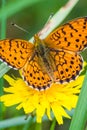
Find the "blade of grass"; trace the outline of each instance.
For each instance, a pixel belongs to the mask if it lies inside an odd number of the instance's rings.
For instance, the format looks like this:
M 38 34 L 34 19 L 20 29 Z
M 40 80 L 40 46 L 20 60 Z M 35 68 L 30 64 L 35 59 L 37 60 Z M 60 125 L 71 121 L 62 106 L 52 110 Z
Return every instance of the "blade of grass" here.
M 87 70 L 86 73 L 85 78 L 83 83 L 81 92 L 79 96 L 78 102 L 76 107 L 75 112 L 73 116 L 71 124 L 69 130 L 84 130 L 84 127 L 87 120 Z
M 8 119 L 1 121 L 0 122 L 0 128 L 9 128 L 13 126 L 17 126 L 22 125 L 28 123 L 32 120 L 33 120 L 33 124 L 35 122 L 35 118 L 34 118 L 30 116 L 29 116 L 27 120 L 25 120 L 25 116 L 19 116 L 21 117 L 17 117 L 9 119 Z
M 56 123 L 56 119 L 54 118 L 53 122 L 52 120 L 52 126 L 51 124 L 50 130 L 55 130 Z
M 1 39 L 5 38 L 6 34 L 6 18 L 4 13 L 3 16 L 3 17 L 1 21 Z M 3 78 L 0 78 L 0 95 L 4 94 L 3 93 L 3 89 L 4 83 Z M 4 104 L 0 103 L 0 119 L 3 119 L 3 105 Z M 0 8 L 4 9 L 6 2 L 6 0 L 2 0 L 2 7 Z
M 9 67 L 3 63 L 1 64 L 0 65 L 0 78 L 7 72 L 10 70 L 10 67 Z
M 19 126 L 25 124 L 24 128 L 23 129 L 23 130 L 27 130 L 27 126 L 29 128 L 31 124 L 36 122 L 36 117 L 29 116 L 27 120 L 25 120 L 26 116 L 19 116 L 21 117 L 17 117 L 13 118 L 0 121 L 0 128 L 8 128 L 14 126 Z M 48 121 L 48 120 L 47 116 L 44 116 L 43 119 L 43 121 Z M 28 125 L 29 122 L 29 127 Z

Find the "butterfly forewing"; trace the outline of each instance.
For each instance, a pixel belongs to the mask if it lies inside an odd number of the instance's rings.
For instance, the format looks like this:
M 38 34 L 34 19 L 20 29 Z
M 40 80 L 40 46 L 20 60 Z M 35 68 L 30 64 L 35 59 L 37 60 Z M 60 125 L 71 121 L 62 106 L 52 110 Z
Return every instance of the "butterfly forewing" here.
M 76 52 L 82 51 L 86 46 L 87 48 L 87 18 L 85 17 L 83 18 L 79 18 L 71 21 L 58 28 L 51 33 L 50 33 L 46 39 L 44 39 L 45 42 L 48 47 L 57 49 L 60 50 L 58 49 L 63 49 Z
M 27 41 L 19 39 L 8 39 L 4 40 L 1 40 L 0 43 L 0 59 L 7 63 L 9 65 L 13 67 L 14 68 L 19 69 L 23 67 L 28 59 L 30 58 L 33 52 L 34 46 L 33 44 L 32 44 Z

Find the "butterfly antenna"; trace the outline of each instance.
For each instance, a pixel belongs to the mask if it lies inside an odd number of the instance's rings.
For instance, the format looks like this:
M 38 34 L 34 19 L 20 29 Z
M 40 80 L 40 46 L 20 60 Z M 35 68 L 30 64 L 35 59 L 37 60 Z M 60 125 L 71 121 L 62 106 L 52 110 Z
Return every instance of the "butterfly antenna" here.
M 14 23 L 11 23 L 11 25 L 25 32 L 29 34 L 29 32 L 23 28 Z

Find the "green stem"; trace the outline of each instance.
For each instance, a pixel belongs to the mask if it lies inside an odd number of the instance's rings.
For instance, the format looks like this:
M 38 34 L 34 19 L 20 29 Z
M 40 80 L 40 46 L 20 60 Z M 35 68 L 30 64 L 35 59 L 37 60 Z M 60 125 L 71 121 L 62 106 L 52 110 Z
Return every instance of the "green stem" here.
M 55 117 L 50 128 L 50 130 L 55 130 L 56 122 L 56 120 Z

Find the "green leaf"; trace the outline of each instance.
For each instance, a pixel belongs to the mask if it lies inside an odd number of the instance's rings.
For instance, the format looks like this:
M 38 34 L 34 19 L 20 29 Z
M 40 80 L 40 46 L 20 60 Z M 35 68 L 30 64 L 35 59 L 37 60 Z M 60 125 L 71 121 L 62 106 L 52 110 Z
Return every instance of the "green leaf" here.
M 0 128 L 8 128 L 14 126 L 18 126 L 23 124 L 27 124 L 27 123 L 31 122 L 32 119 L 33 124 L 35 122 L 35 118 L 30 116 L 29 116 L 27 120 L 25 120 L 25 116 L 21 116 L 19 117 L 12 118 L 10 119 L 5 119 L 7 120 L 0 121 Z
M 75 110 L 75 112 L 73 116 L 71 124 L 69 130 L 84 130 L 85 125 L 87 118 L 87 70 L 86 73 L 84 81 L 82 87 L 81 93 L 80 93 L 78 101 L 77 106 Z

